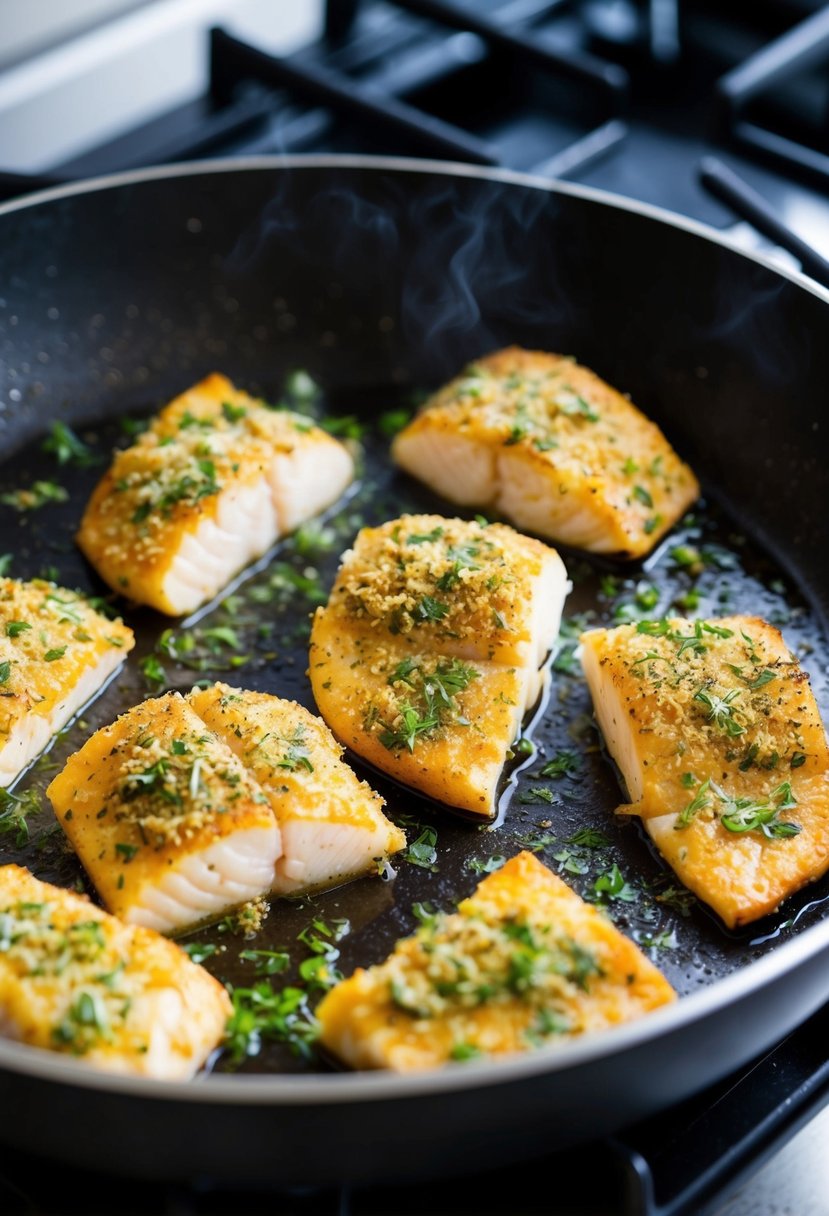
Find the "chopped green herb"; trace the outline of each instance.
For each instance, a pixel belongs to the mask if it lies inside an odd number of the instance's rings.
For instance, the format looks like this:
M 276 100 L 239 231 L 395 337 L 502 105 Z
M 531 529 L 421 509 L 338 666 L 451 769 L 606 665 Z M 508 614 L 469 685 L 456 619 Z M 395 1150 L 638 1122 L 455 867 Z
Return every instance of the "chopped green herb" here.
M 711 783 L 710 778 L 703 782 L 694 798 L 680 813 L 674 826 L 677 830 L 687 827 L 699 811 L 709 806 L 711 801 L 708 793 Z
M 768 839 L 783 839 L 798 835 L 802 830 L 799 824 L 779 818 L 781 812 L 795 807 L 797 803 L 789 782 L 783 782 L 764 800 L 757 801 L 747 798 L 732 798 L 716 786 L 712 787 L 719 801 L 726 809 L 719 814 L 722 826 L 732 833 L 758 831 Z
M 581 765 L 581 757 L 575 752 L 568 750 L 561 750 L 543 765 L 539 772 L 539 776 L 555 778 L 571 777 L 578 771 Z
M 578 830 L 574 835 L 567 839 L 566 843 L 583 847 L 592 848 L 601 848 L 608 847 L 612 843 L 609 837 L 599 830 L 591 827 L 587 827 Z
M 289 968 L 290 962 L 290 955 L 284 951 L 275 951 L 263 949 L 245 949 L 239 952 L 240 960 L 254 962 L 256 975 L 269 975 L 280 974 Z
M 156 655 L 151 654 L 139 660 L 139 667 L 145 677 L 149 682 L 160 686 L 167 683 L 167 675 L 165 669 Z
M 574 853 L 569 849 L 563 849 L 553 855 L 554 860 L 558 861 L 566 872 L 576 875 L 582 875 L 587 873 L 589 868 L 585 860 Z
M 11 507 L 22 512 L 38 509 L 50 503 L 58 503 L 67 502 L 69 495 L 65 488 L 53 481 L 47 480 L 36 480 L 30 488 L 24 488 L 0 494 L 0 503 Z
M 45 652 L 43 658 L 48 662 L 53 662 L 59 660 L 66 654 L 67 646 L 62 646 L 64 647 L 52 648 Z
M 468 858 L 466 864 L 467 868 L 478 874 L 489 874 L 494 872 L 501 868 L 506 862 L 506 858 L 501 855 L 493 855 L 486 859 Z
M 224 418 L 231 424 L 236 423 L 246 416 L 248 410 L 243 406 L 239 406 L 229 402 L 223 402 L 221 407 Z
M 440 621 L 448 614 L 450 610 L 448 605 L 428 595 L 422 597 L 419 603 L 414 610 L 414 615 L 417 620 L 424 621 Z
M 515 838 L 522 848 L 537 853 L 541 852 L 550 845 L 556 843 L 556 837 L 548 833 L 537 834 L 533 833 L 528 833 L 524 835 L 517 835 Z
M 437 859 L 437 833 L 432 827 L 425 827 L 418 838 L 407 847 L 402 854 L 403 859 L 414 865 L 434 872 L 437 868 L 435 864 Z
M 189 942 L 187 943 L 181 943 L 181 947 L 193 962 L 200 964 L 217 953 L 219 949 L 217 945 L 210 943 Z
M 720 697 L 706 689 L 702 688 L 695 693 L 693 699 L 703 704 L 708 712 L 708 720 L 730 737 L 737 737 L 745 733 L 745 727 L 737 720 L 736 716 L 742 708 L 734 702 L 741 695 L 739 689 L 734 689 Z
M 434 542 L 438 541 L 443 535 L 444 530 L 442 526 L 438 525 L 428 533 L 412 534 L 408 537 L 406 543 L 410 546 Z
M 653 500 L 651 495 L 643 486 L 636 484 L 633 488 L 632 492 L 634 497 L 645 506 L 649 508 L 653 508 Z
M 0 834 L 4 835 L 15 834 L 15 847 L 22 847 L 29 838 L 28 817 L 39 812 L 42 808 L 40 794 L 33 786 L 19 794 L 13 793 L 6 789 L 0 789 Z
M 306 1059 L 310 1058 L 312 1045 L 319 1035 L 319 1027 L 308 1006 L 307 995 L 304 989 L 291 986 L 276 991 L 264 980 L 252 987 L 229 989 L 234 1010 L 225 1030 L 225 1044 L 230 1056 L 231 1063 L 238 1063 L 246 1057 L 258 1055 L 264 1040 L 285 1043 L 293 1053 Z
M 58 419 L 52 424 L 49 434 L 41 445 L 42 451 L 54 455 L 59 465 L 73 464 L 79 467 L 87 467 L 97 462 L 97 458 L 88 445 L 83 442 L 70 427 Z
M 378 422 L 378 428 L 383 436 L 391 438 L 406 426 L 412 417 L 411 411 L 404 409 L 395 409 L 387 411 L 380 415 Z
M 6 633 L 8 637 L 15 638 L 25 631 L 32 629 L 31 624 L 25 621 L 15 621 L 6 622 Z
M 595 881 L 593 885 L 596 894 L 601 902 L 609 900 L 628 903 L 635 902 L 638 896 L 636 888 L 625 880 L 618 866 L 614 864 L 610 870 L 600 875 Z
M 554 804 L 558 802 L 558 798 L 549 788 L 541 786 L 531 786 L 526 789 L 521 791 L 518 801 L 523 804 L 534 804 L 541 803 Z
M 366 432 L 367 424 L 361 421 L 354 415 L 345 415 L 343 416 L 329 416 L 321 419 L 320 425 L 331 434 L 354 440 L 360 440 Z
M 470 1043 L 462 1041 L 455 1043 L 450 1052 L 450 1057 L 453 1061 L 462 1062 L 482 1058 L 484 1053 L 481 1049 Z

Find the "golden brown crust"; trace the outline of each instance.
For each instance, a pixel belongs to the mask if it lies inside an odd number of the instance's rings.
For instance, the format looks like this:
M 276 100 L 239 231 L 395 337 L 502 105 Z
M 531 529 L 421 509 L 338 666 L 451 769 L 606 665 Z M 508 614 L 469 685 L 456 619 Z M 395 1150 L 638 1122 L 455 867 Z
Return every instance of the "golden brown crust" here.
M 661 431 L 623 396 L 590 371 L 566 357 L 512 347 L 480 359 L 432 397 L 418 417 L 396 437 L 392 450 L 396 461 L 453 500 L 501 510 L 513 523 L 575 546 L 634 557 L 648 553 L 700 493 L 695 476 L 671 448 Z M 459 441 L 457 477 L 430 470 L 428 438 L 433 434 L 435 444 Z M 469 494 L 461 456 L 469 447 L 468 456 L 488 450 L 492 460 L 489 479 L 484 468 L 479 469 L 481 498 Z
M 788 894 L 824 873 L 829 865 L 829 749 L 808 677 L 775 628 L 757 617 L 738 616 L 696 623 L 680 618 L 582 634 L 588 678 L 609 749 L 626 775 L 634 801 L 618 810 L 639 815 L 663 854 L 685 884 L 712 906 L 729 926 L 745 923 L 774 910 Z
M 543 1044 L 561 1043 L 584 1032 L 599 1030 L 636 1018 L 676 998 L 672 989 L 653 964 L 596 909 L 590 906 L 526 851 L 483 880 L 474 894 L 460 904 L 456 914 L 437 914 L 413 936 L 400 942 L 385 963 L 358 971 L 328 994 L 318 1009 L 323 1043 L 351 1066 L 406 1071 L 439 1066 L 453 1060 L 526 1051 Z
M 65 1053 L 106 1070 L 168 1078 L 185 1078 L 191 1076 L 220 1041 L 232 1007 L 224 988 L 175 945 L 148 929 L 124 925 L 81 896 L 41 882 L 20 866 L 0 866 L 0 932 L 4 941 L 0 957 L 0 1015 L 6 1034 L 28 1044 Z

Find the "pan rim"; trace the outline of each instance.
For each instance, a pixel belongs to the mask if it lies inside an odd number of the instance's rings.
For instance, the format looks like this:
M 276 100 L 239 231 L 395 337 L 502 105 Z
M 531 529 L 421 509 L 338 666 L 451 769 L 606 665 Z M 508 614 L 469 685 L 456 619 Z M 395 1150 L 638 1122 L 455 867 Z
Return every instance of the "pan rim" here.
M 462 162 L 422 158 L 355 154 L 311 153 L 307 154 L 265 154 L 235 158 L 227 157 L 126 170 L 51 187 L 0 204 L 0 217 L 70 197 L 156 180 L 242 171 L 246 172 L 278 169 L 355 168 L 461 177 L 513 184 L 602 204 L 643 216 L 699 236 L 767 269 L 829 303 L 829 290 L 802 272 L 780 264 L 762 251 L 744 249 L 715 227 L 660 206 L 594 187 L 509 169 L 473 165 Z
M 0 1068 L 40 1080 L 157 1101 L 262 1106 L 331 1105 L 411 1099 L 508 1084 L 577 1069 L 613 1055 L 632 1051 L 754 994 L 829 948 L 829 918 L 734 973 L 634 1022 L 569 1043 L 504 1060 L 471 1061 L 460 1067 L 401 1076 L 390 1073 L 203 1075 L 193 1081 L 168 1081 L 104 1072 L 73 1058 L 0 1038 Z M 234 172 L 339 168 L 439 175 L 500 182 L 572 197 L 637 214 L 710 241 L 798 286 L 824 303 L 829 303 L 829 290 L 802 273 L 780 266 L 767 254 L 742 249 L 715 228 L 657 206 L 598 189 L 507 170 L 473 166 L 456 162 L 399 157 L 338 154 L 302 154 L 225 158 L 126 171 L 51 188 L 0 205 L 0 218 L 70 197 L 158 180 Z

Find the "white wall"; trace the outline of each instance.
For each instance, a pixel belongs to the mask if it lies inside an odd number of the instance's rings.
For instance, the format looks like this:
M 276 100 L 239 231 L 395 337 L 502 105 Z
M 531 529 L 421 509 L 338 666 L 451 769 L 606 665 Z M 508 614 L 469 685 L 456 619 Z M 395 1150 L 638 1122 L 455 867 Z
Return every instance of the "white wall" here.
M 202 93 L 207 81 L 207 30 L 218 23 L 274 53 L 286 54 L 316 37 L 321 29 L 323 0 L 147 0 L 138 4 L 131 0 L 0 0 L 0 61 L 14 42 L 18 49 L 63 30 L 57 44 L 0 72 L 0 169 L 27 172 L 42 171 Z M 68 34 L 69 18 L 85 8 L 87 27 L 93 10 L 108 7 L 122 12 L 110 20 L 74 37 Z M 42 13 L 51 10 L 56 23 L 51 26 Z M 33 10 L 28 21 L 23 12 Z

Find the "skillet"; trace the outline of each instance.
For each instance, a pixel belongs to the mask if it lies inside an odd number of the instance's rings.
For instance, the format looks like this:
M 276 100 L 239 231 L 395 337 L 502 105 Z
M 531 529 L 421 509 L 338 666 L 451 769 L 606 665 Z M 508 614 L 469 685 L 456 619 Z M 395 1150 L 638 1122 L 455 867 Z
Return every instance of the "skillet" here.
M 318 411 L 363 423 L 364 471 L 356 496 L 331 515 L 328 545 L 285 543 L 271 564 L 195 626 L 235 626 L 248 663 L 228 677 L 228 655 L 210 649 L 197 675 L 233 679 L 311 703 L 304 672 L 307 613 L 358 527 L 410 509 L 440 509 L 439 501 L 389 469 L 380 419 L 489 349 L 510 343 L 570 353 L 626 392 L 661 425 L 704 482 L 705 505 L 641 567 L 623 567 L 564 554 L 577 582 L 566 613 L 601 622 L 657 595 L 654 616 L 690 587 L 673 551 L 684 540 L 712 556 L 697 584 L 700 614 L 755 610 L 781 622 L 788 641 L 804 655 L 825 716 L 829 590 L 825 386 L 829 379 L 829 292 L 729 245 L 702 226 L 598 192 L 500 172 L 425 162 L 326 156 L 236 161 L 135 173 L 55 190 L 0 208 L 0 477 L 5 491 L 57 474 L 39 440 L 57 418 L 70 424 L 101 453 L 118 438 L 118 418 L 140 416 L 214 368 L 275 401 L 292 369 L 304 368 L 322 388 Z M 0 1040 L 0 1136 L 7 1142 L 94 1168 L 159 1178 L 194 1176 L 299 1183 L 425 1176 L 509 1161 L 603 1134 L 684 1098 L 760 1053 L 829 999 L 829 882 L 820 882 L 750 929 L 730 935 L 698 905 L 684 901 L 634 825 L 613 822 L 620 790 L 587 719 L 589 704 L 566 645 L 555 664 L 552 695 L 533 731 L 535 750 L 516 775 L 504 822 L 491 832 L 455 821 L 386 783 L 377 782 L 412 837 L 430 826 L 437 832 L 435 869 L 402 862 L 393 883 L 366 879 L 313 901 L 276 905 L 253 944 L 212 929 L 195 936 L 219 949 L 206 964 L 225 980 L 251 983 L 239 946 L 296 950 L 296 936 L 314 917 L 351 923 L 339 962 L 343 971 L 379 959 L 415 922 L 410 906 L 419 899 L 444 907 L 471 890 L 484 867 L 528 844 L 588 898 L 604 898 L 619 927 L 640 939 L 684 997 L 676 1005 L 611 1033 L 498 1064 L 476 1062 L 424 1076 L 351 1075 L 299 1066 L 284 1048 L 267 1046 L 233 1073 L 223 1064 L 189 1085 L 116 1078 Z M 59 470 L 69 499 L 26 514 L 0 507 L 0 549 L 13 552 L 12 573 L 27 577 L 48 569 L 69 586 L 103 590 L 70 543 L 82 505 L 101 468 Z M 127 612 L 140 637 L 134 662 L 54 748 L 56 764 L 120 709 L 152 692 L 138 667 L 169 623 L 149 613 Z M 48 810 L 32 817 L 29 842 L 0 838 L 3 860 L 21 860 L 42 877 L 77 883 L 83 877 L 52 831 Z M 541 781 L 538 766 L 566 750 L 578 757 L 569 778 Z M 631 900 L 600 894 L 596 882 L 615 865 L 636 893 Z M 585 827 L 604 832 L 610 844 L 595 851 L 571 843 Z M 189 687 L 192 668 L 167 660 L 168 684 Z M 264 614 L 249 622 L 250 587 L 263 587 Z

